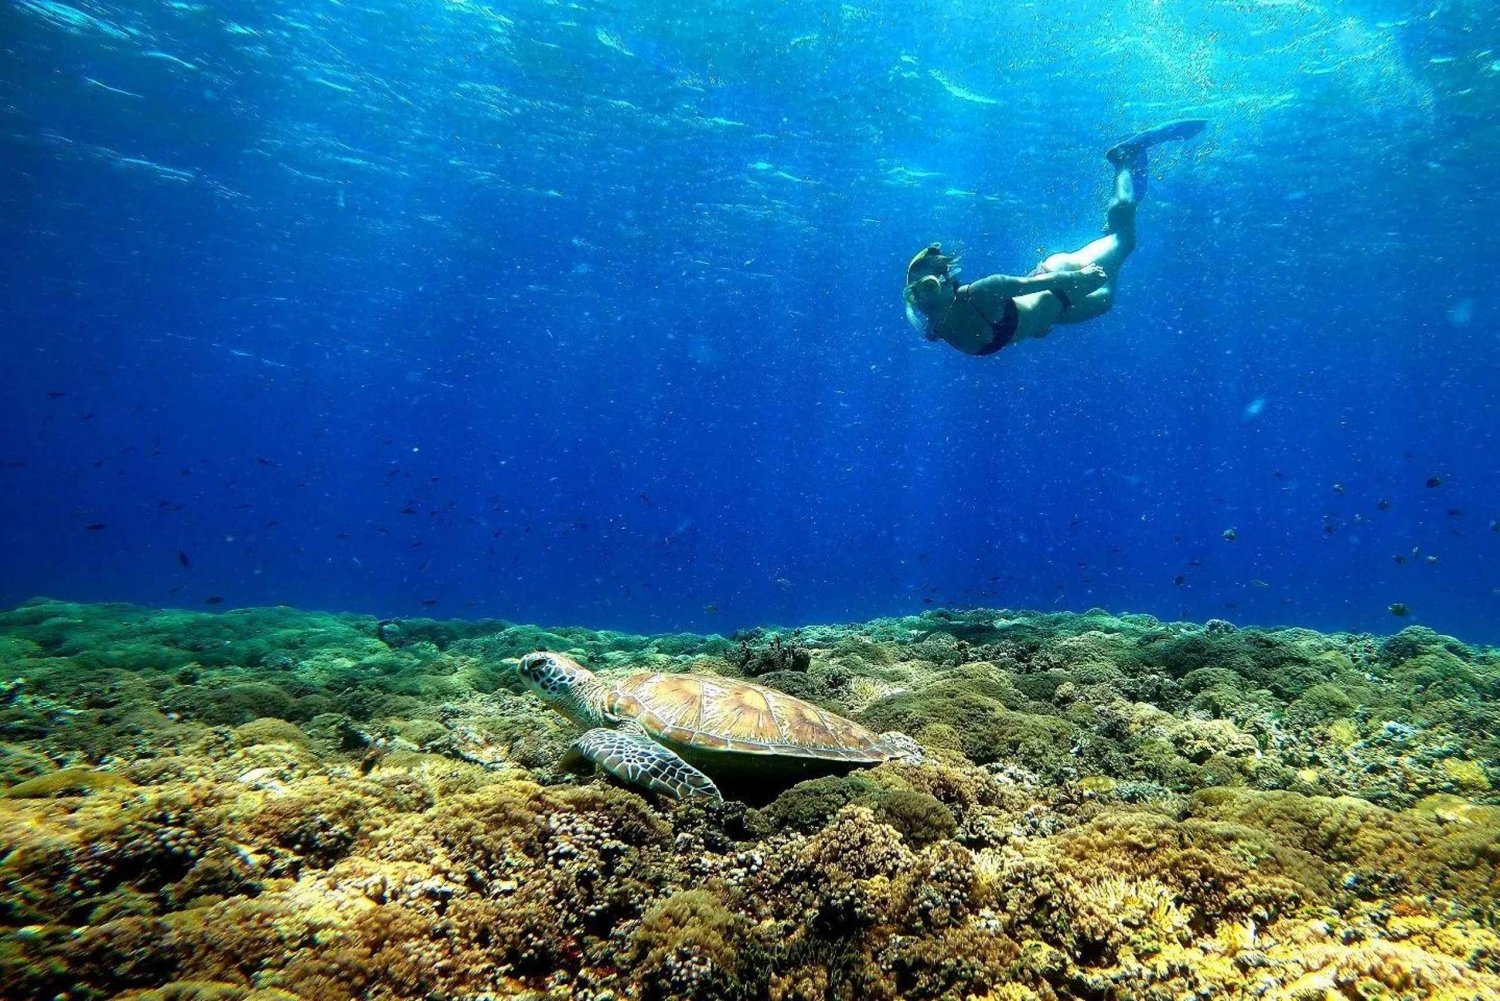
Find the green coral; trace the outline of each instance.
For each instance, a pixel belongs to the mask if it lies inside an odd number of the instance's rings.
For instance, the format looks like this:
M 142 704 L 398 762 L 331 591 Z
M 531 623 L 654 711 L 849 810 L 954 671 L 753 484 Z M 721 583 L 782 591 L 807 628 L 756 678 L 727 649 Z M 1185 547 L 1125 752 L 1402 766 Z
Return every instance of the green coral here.
M 891 763 L 766 791 L 766 805 L 673 803 L 556 768 L 575 732 L 518 688 L 513 658 L 538 646 L 568 652 L 611 679 L 642 669 L 734 675 L 738 639 L 410 619 L 377 636 L 374 620 L 273 608 L 210 614 L 37 601 L 0 615 L 0 994 L 21 999 L 232 1001 L 505 997 L 1097 1001 L 1102 998 L 1472 998 L 1500 996 L 1500 801 L 1493 762 L 1500 759 L 1500 655 L 1415 626 L 1389 638 L 1162 622 L 1146 616 L 970 610 L 753 634 L 749 648 L 804 651 L 760 680 L 878 729 L 901 729 L 924 744 L 925 763 Z

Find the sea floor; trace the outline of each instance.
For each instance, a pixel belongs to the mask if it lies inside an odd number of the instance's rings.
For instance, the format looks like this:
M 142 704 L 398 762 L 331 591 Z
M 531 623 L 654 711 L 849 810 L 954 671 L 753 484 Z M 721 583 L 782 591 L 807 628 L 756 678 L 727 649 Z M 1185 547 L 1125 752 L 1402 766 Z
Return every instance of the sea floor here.
M 1174 623 L 1130 615 L 966 611 L 732 636 L 646 636 L 487 622 L 399 622 L 269 607 L 213 614 L 37 601 L 0 614 L 0 998 L 9 999 L 668 999 L 1291 999 L 1500 998 L 1500 655 L 1415 626 L 1390 637 Z M 769 772 L 754 801 L 680 803 L 556 769 L 576 731 L 518 686 L 515 658 L 539 648 L 567 653 L 609 680 L 643 669 L 751 678 L 880 730 L 902 730 L 926 749 L 923 765 L 889 764 L 785 787 Z

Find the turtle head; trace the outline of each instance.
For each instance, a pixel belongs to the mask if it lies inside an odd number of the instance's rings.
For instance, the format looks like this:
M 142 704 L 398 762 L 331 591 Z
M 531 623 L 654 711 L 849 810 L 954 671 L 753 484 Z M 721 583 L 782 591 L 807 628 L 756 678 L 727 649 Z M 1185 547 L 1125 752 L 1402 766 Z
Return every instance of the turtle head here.
M 608 690 L 591 672 L 566 655 L 539 651 L 528 654 L 521 659 L 518 672 L 525 686 L 548 706 L 580 726 L 591 728 L 602 725 L 606 719 L 605 698 Z
M 896 731 L 885 731 L 880 736 L 880 740 L 891 756 L 891 760 L 914 765 L 918 765 L 924 763 L 925 757 L 921 747 L 916 740 L 903 733 Z

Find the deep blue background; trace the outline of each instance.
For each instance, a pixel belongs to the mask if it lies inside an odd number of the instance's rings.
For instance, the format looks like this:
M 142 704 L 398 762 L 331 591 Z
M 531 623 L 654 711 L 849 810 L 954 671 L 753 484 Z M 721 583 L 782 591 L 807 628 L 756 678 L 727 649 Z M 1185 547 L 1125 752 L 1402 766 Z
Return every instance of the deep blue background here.
M 1192 2 L 1047 4 L 995 15 L 990 4 L 709 3 L 663 15 L 660 4 L 216 3 L 56 5 L 45 0 L 0 0 L 0 309 L 7 363 L 0 371 L 0 604 L 38 595 L 176 605 L 281 603 L 392 614 L 475 615 L 656 630 L 860 618 L 945 604 L 1112 610 L 1385 631 L 1400 627 L 1387 608 L 1471 639 L 1500 639 L 1498 406 L 1500 69 L 1496 12 L 1482 5 L 1205 6 Z M 1155 158 L 1138 250 L 1109 317 L 979 360 L 921 341 L 900 316 L 901 270 L 931 238 L 963 250 L 967 275 L 1018 273 L 1097 234 L 1108 186 L 1102 148 L 1133 128 L 1186 112 L 1214 118 L 1205 139 Z

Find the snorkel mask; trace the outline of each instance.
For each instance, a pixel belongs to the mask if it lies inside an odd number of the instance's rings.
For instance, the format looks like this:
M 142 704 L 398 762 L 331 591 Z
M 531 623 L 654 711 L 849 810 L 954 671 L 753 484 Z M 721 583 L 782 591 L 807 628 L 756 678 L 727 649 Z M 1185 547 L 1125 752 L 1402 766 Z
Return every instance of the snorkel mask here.
M 903 295 L 906 316 L 911 326 L 929 340 L 937 339 L 936 330 L 941 314 L 936 316 L 918 305 L 918 287 L 931 286 L 935 279 L 937 289 L 947 288 L 951 297 L 957 287 L 956 276 L 957 272 L 954 259 L 942 253 L 941 244 L 933 243 L 914 256 L 908 264 Z

